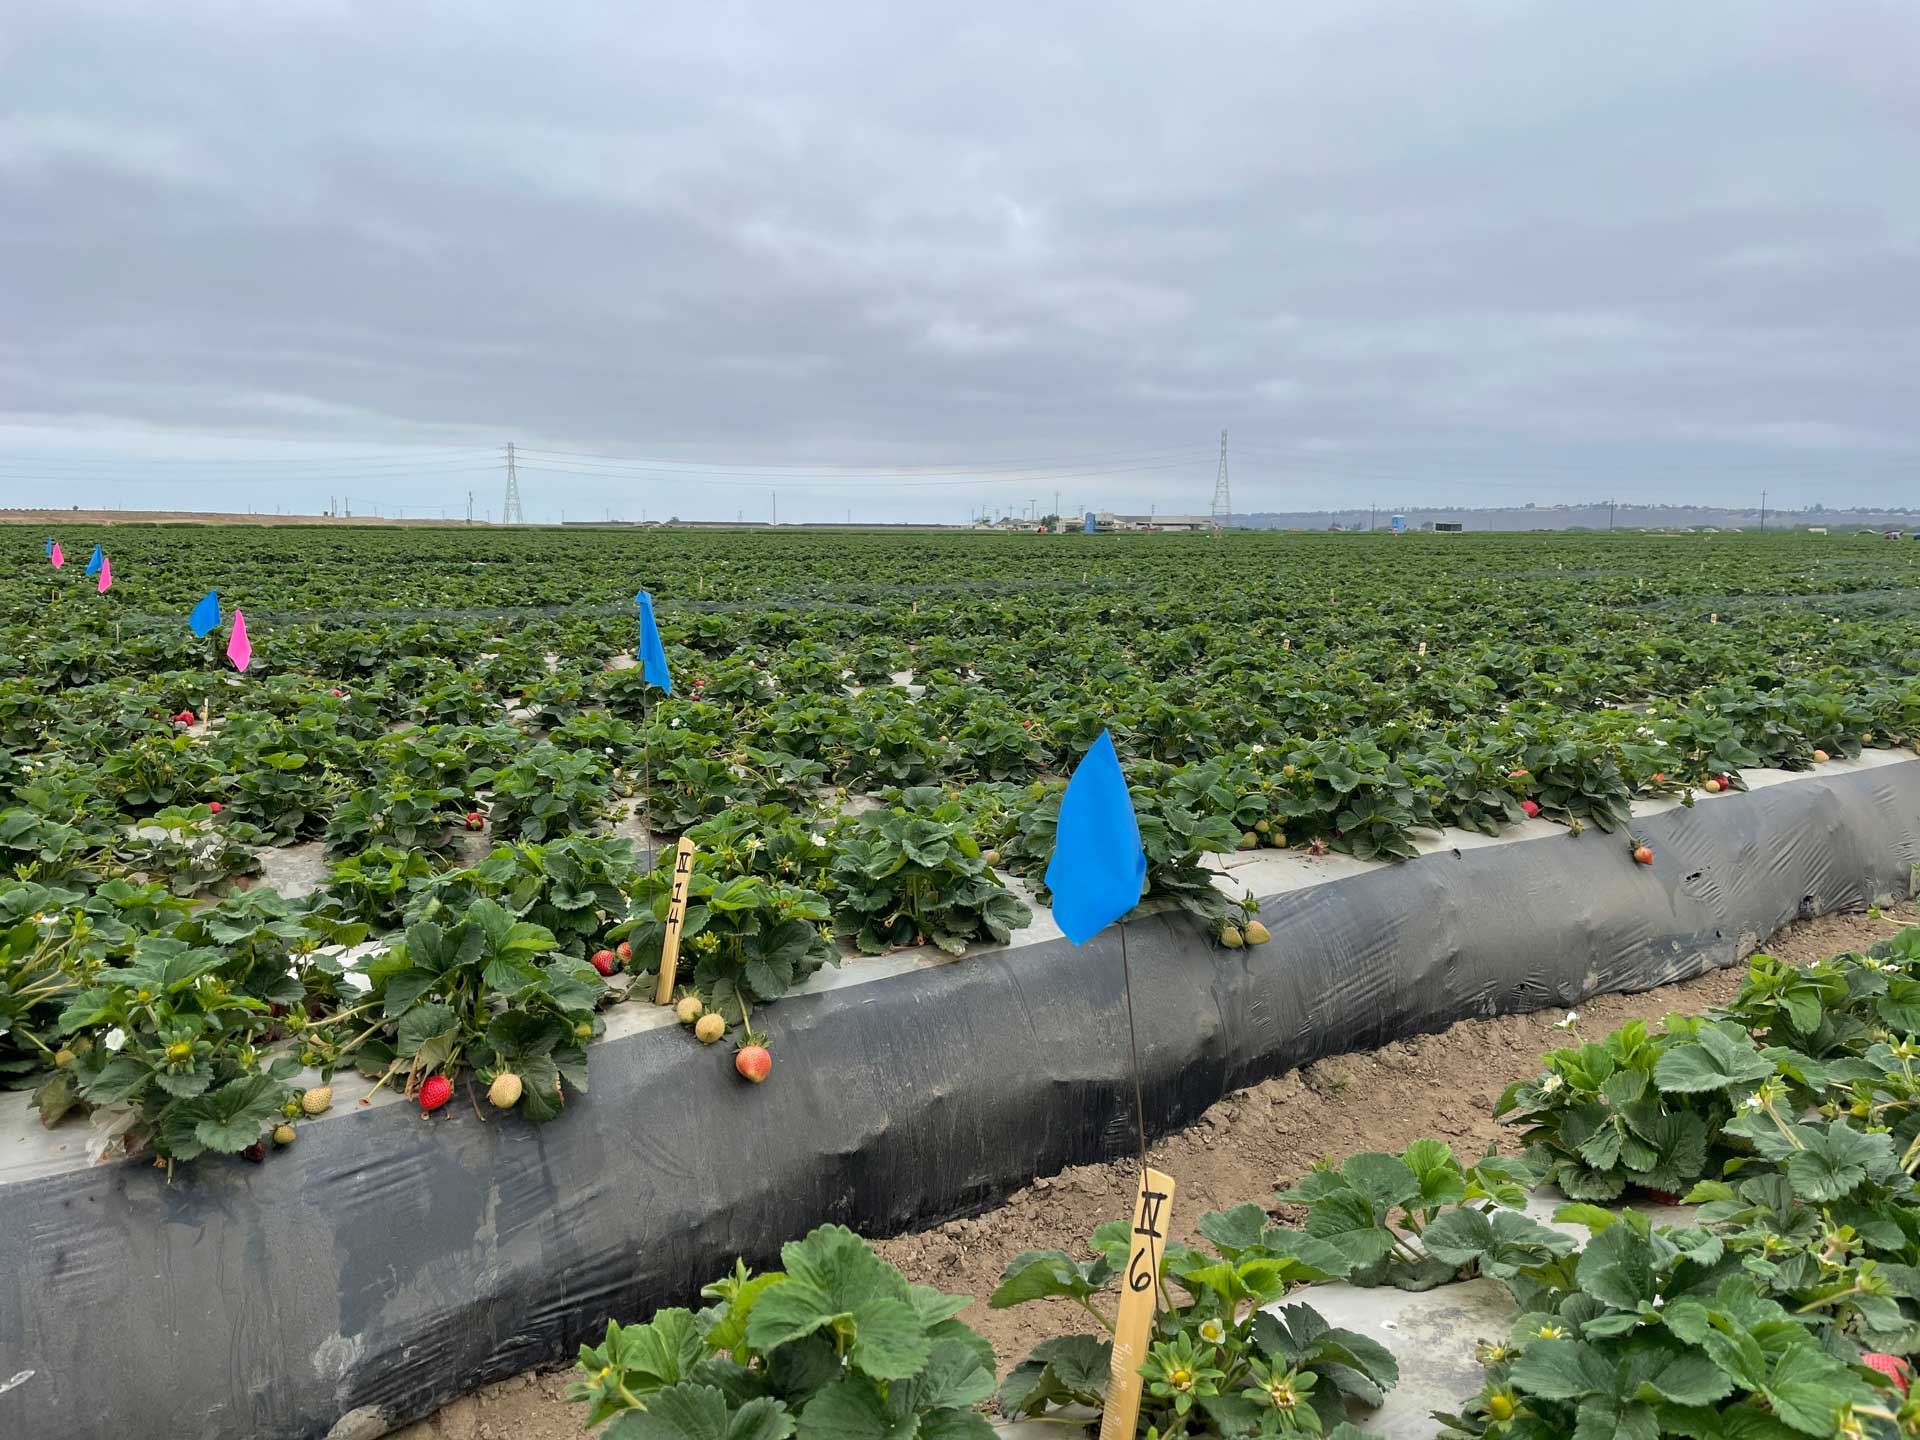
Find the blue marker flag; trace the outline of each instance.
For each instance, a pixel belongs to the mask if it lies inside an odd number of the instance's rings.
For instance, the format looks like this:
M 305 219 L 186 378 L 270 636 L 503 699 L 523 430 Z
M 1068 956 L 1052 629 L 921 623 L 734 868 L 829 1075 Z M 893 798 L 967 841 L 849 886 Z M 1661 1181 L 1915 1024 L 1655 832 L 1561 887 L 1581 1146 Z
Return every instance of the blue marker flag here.
M 50 535 L 47 539 L 45 547 L 45 554 L 50 557 L 52 553 L 54 541 Z
M 1139 904 L 1146 874 L 1146 861 L 1133 806 L 1109 732 L 1104 730 L 1074 771 L 1060 807 L 1054 853 L 1044 877 L 1053 894 L 1052 914 L 1070 942 L 1080 946 Z
M 650 593 L 643 590 L 636 594 L 635 601 L 639 608 L 639 637 L 638 656 L 641 662 L 645 681 L 670 696 L 672 692 L 672 685 L 663 646 L 658 632 Z
M 211 590 L 196 604 L 189 617 L 189 627 L 196 637 L 203 638 L 221 623 L 221 610 L 216 590 Z
M 85 574 L 89 576 L 95 575 L 100 571 L 105 559 L 101 546 L 97 543 L 93 548 L 92 554 L 85 569 Z

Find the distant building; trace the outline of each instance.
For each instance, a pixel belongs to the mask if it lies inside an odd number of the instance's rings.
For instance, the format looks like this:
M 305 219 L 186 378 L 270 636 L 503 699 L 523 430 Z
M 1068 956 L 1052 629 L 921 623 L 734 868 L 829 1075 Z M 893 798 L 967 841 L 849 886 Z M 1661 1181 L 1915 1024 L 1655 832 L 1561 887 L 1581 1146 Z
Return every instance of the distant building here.
M 1434 533 L 1445 534 L 1456 534 L 1464 532 L 1464 525 L 1460 522 L 1434 522 L 1433 527 Z
M 1191 533 L 1211 531 L 1213 524 L 1211 515 L 1124 515 L 1111 512 L 1095 512 L 1092 516 L 1095 533 L 1142 532 L 1170 532 Z

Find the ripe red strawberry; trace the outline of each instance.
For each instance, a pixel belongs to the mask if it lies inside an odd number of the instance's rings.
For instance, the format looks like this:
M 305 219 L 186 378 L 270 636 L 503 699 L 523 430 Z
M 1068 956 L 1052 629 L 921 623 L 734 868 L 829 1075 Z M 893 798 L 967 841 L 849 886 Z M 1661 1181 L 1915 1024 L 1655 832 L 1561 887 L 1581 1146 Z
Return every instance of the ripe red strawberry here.
M 1650 846 L 1643 843 L 1637 846 L 1633 852 L 1633 859 L 1641 865 L 1650 866 L 1653 862 L 1653 852 Z
M 430 1113 L 444 1106 L 452 1098 L 453 1088 L 451 1081 L 444 1076 L 436 1074 L 428 1078 L 422 1085 L 418 1094 L 418 1102 L 422 1111 Z
M 736 1054 L 735 1065 L 737 1073 L 750 1082 L 757 1084 L 764 1082 L 770 1072 L 771 1058 L 769 1051 L 763 1046 L 751 1043 L 740 1048 Z
M 1861 1363 L 1891 1379 L 1903 1395 L 1908 1392 L 1911 1366 L 1901 1357 L 1883 1352 L 1866 1352 L 1861 1355 Z
M 1537 802 L 1529 798 L 1521 801 L 1521 807 L 1526 815 L 1530 818 L 1538 817 L 1540 811 L 1540 807 Z
M 595 969 L 603 976 L 611 976 L 615 969 L 615 957 L 612 951 L 603 949 L 594 954 L 591 958 L 591 962 Z
M 216 816 L 223 813 L 224 808 L 223 803 L 216 801 L 209 801 L 208 805 L 209 813 Z
M 184 709 L 174 717 L 176 723 L 190 726 L 195 723 L 196 719 L 194 712 L 189 709 Z
M 484 817 L 480 811 L 471 811 L 466 813 L 464 820 L 465 826 L 468 831 L 478 831 L 482 829 L 484 824 Z

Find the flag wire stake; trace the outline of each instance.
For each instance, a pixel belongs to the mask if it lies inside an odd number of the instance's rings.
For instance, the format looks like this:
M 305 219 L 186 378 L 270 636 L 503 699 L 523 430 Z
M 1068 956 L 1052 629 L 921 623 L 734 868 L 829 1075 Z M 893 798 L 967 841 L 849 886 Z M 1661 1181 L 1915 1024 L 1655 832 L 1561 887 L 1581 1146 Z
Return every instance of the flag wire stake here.
M 642 700 L 643 768 L 642 817 L 648 874 L 655 868 L 655 853 L 654 840 L 651 828 L 651 733 L 650 722 L 652 711 L 650 696 L 650 685 L 643 679 Z
M 1144 1102 L 1130 981 L 1126 926 L 1124 920 L 1118 924 L 1123 975 L 1123 985 L 1136 1104 L 1136 1120 L 1143 1177 L 1148 1167 L 1148 1151 L 1144 1125 Z

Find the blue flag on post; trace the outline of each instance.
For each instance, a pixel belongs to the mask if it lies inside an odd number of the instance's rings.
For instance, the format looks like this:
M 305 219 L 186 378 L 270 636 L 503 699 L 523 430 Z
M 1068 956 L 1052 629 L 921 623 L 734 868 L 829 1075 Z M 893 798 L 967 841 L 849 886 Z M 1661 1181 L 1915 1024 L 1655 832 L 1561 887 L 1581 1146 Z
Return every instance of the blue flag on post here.
M 196 604 L 189 617 L 189 625 L 192 632 L 197 638 L 203 638 L 221 623 L 221 610 L 216 590 L 211 590 Z
M 1139 904 L 1146 873 L 1146 860 L 1132 803 L 1109 732 L 1104 730 L 1074 771 L 1060 807 L 1054 853 L 1044 877 L 1053 894 L 1052 914 L 1070 942 L 1080 946 Z
M 49 558 L 52 553 L 54 543 L 53 539 L 50 535 L 46 540 L 45 549 L 45 553 Z
M 84 573 L 89 576 L 96 575 L 101 569 L 105 559 L 104 554 L 99 544 L 95 544 Z
M 635 601 L 639 609 L 639 636 L 638 657 L 641 662 L 645 681 L 659 689 L 665 694 L 672 695 L 672 685 L 663 646 L 658 632 L 650 593 L 644 590 L 636 593 Z

